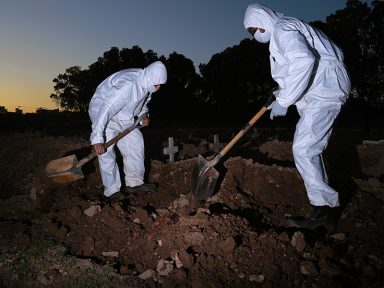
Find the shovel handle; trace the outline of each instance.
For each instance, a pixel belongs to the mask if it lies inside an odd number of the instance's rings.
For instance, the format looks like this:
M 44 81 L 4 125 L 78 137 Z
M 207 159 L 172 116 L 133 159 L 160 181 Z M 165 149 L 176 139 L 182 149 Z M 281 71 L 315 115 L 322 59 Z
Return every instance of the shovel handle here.
M 236 135 L 219 153 L 220 156 L 223 157 L 238 141 L 251 127 L 255 124 L 268 109 L 267 109 L 266 105 L 262 107 L 252 118 Z
M 139 117 L 134 121 L 133 125 L 126 129 L 110 140 L 104 144 L 104 148 L 106 149 L 124 137 L 128 134 L 133 130 L 137 128 L 141 128 L 143 126 L 140 124 L 141 120 L 148 115 L 145 113 Z M 82 166 L 97 156 L 95 151 L 92 148 L 92 152 L 87 156 L 81 159 L 74 167 L 78 168 Z
M 237 134 L 219 153 L 216 158 L 216 162 L 224 156 L 238 141 L 259 119 L 266 112 L 273 101 L 274 94 L 272 93 L 277 89 L 275 88 L 270 92 L 268 98 L 266 102 L 263 106 L 253 117 Z
M 104 148 L 106 149 L 117 142 L 118 141 L 122 138 L 126 136 L 128 134 L 133 130 L 137 128 L 141 128 L 142 127 L 140 123 L 141 121 L 147 114 L 145 113 L 139 117 L 134 121 L 133 125 L 128 128 L 120 133 L 116 136 L 104 144 Z
M 96 153 L 92 148 L 92 152 L 87 156 L 81 159 L 75 166 L 75 168 L 79 168 L 83 166 L 85 164 L 91 160 L 95 157 L 96 157 Z

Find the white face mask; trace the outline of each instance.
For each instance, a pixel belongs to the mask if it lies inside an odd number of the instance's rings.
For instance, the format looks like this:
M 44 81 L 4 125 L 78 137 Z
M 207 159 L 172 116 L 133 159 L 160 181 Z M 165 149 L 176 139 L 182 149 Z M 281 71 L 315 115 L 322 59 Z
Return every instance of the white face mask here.
M 261 43 L 266 43 L 270 41 L 271 35 L 268 31 L 263 32 L 265 33 L 260 33 L 259 28 L 254 35 L 255 40 Z
M 148 92 L 153 93 L 157 91 L 156 87 L 153 85 L 149 85 L 148 88 Z

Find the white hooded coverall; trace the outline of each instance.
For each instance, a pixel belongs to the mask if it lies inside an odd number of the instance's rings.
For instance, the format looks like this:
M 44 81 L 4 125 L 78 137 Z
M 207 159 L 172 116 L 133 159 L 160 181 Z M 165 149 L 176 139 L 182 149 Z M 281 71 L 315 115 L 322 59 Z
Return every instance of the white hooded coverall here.
M 296 166 L 303 179 L 310 203 L 315 206 L 326 206 L 335 207 L 339 206 L 339 200 L 338 193 L 328 185 L 328 180 L 322 158 L 322 154 L 328 143 L 334 121 L 340 111 L 341 107 L 347 99 L 350 92 L 350 81 L 343 63 L 343 52 L 321 32 L 298 19 L 277 13 L 262 5 L 256 3 L 248 6 L 244 19 L 244 28 L 254 27 L 261 28 L 271 35 L 269 44 L 271 73 L 273 78 L 279 85 L 279 90 L 276 95 L 276 100 L 281 106 L 286 107 L 295 104 L 300 117 L 297 124 L 293 142 L 293 152 Z
M 90 138 L 91 144 L 104 143 L 108 141 L 133 124 L 135 116 L 139 117 L 148 112 L 147 104 L 151 98 L 151 94 L 157 90 L 153 85 L 164 84 L 167 79 L 167 74 L 166 69 L 162 62 L 157 61 L 142 69 L 128 69 L 122 70 L 113 74 L 104 80 L 97 88 L 90 102 L 88 110 L 92 124 L 92 132 Z M 123 157 L 125 180 L 126 186 L 134 187 L 143 184 L 143 180 L 145 171 L 144 164 L 144 144 L 143 137 L 139 129 L 135 129 L 118 141 L 117 145 Z M 121 180 L 114 150 L 115 145 L 111 145 L 104 154 L 98 156 L 100 171 L 104 188 L 104 195 L 108 197 L 121 190 Z

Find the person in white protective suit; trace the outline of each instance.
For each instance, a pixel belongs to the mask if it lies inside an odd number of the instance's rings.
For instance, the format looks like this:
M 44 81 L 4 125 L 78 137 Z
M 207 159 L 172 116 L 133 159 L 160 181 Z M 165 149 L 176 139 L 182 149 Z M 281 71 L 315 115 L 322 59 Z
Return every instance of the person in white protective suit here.
M 92 124 L 92 132 L 90 138 L 91 143 L 98 157 L 100 172 L 104 188 L 104 196 L 113 202 L 122 200 L 126 197 L 121 191 L 122 185 L 114 148 L 113 144 L 105 151 L 103 144 L 133 124 L 136 118 L 143 116 L 141 121 L 142 126 L 149 126 L 148 108 L 147 105 L 151 98 L 151 94 L 159 90 L 161 85 L 167 82 L 167 72 L 163 62 L 157 61 L 142 69 L 127 69 L 116 72 L 104 80 L 97 88 L 90 102 L 88 111 Z M 144 184 L 144 175 L 145 171 L 144 162 L 144 143 L 142 134 L 138 127 L 117 142 L 117 146 L 123 158 L 125 182 L 127 192 L 143 191 L 150 191 L 154 189 L 154 184 Z
M 309 200 L 315 210 L 309 219 L 301 220 L 289 218 L 287 224 L 291 227 L 315 229 L 321 226 L 329 231 L 334 229 L 336 224 L 335 210 L 339 205 L 338 192 L 329 186 L 323 161 L 322 154 L 328 143 L 334 122 L 342 106 L 346 101 L 350 92 L 350 81 L 343 62 L 343 53 L 332 41 L 319 30 L 296 18 L 285 16 L 270 9 L 260 4 L 256 3 L 248 6 L 245 13 L 244 22 L 245 29 L 260 43 L 269 43 L 271 73 L 274 80 L 278 83 L 279 87 L 274 93 L 276 100 L 268 107 L 270 111 L 270 119 L 280 116 L 285 116 L 289 106 L 295 105 L 300 116 L 296 129 L 293 142 L 293 153 L 296 166 L 303 179 Z

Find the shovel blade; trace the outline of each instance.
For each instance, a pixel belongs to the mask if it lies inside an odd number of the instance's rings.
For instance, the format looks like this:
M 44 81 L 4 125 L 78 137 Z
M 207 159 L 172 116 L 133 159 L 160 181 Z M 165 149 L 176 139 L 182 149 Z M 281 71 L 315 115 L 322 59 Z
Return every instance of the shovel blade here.
M 50 175 L 53 175 L 67 171 L 73 168 L 78 162 L 77 158 L 75 154 L 68 156 L 50 161 L 46 166 L 45 169 L 47 176 L 50 177 Z
M 70 183 L 84 178 L 84 175 L 80 168 L 73 168 L 66 171 L 55 174 L 48 175 L 48 176 L 53 182 L 58 183 Z
M 45 170 L 47 175 L 53 182 L 58 183 L 68 183 L 76 181 L 84 178 L 83 171 L 82 173 L 81 168 L 77 168 L 75 167 L 78 162 L 76 155 L 73 154 L 68 156 L 50 161 L 46 166 Z
M 194 195 L 200 200 L 205 200 L 211 196 L 212 196 L 219 174 L 217 170 L 213 167 L 212 167 L 208 161 L 204 159 L 201 155 L 198 155 L 196 163 L 192 172 L 191 181 L 191 190 Z

